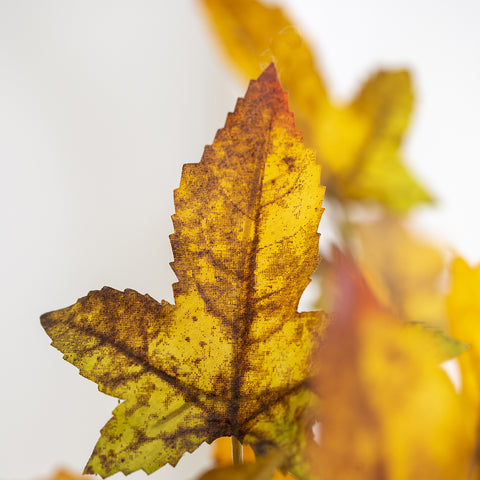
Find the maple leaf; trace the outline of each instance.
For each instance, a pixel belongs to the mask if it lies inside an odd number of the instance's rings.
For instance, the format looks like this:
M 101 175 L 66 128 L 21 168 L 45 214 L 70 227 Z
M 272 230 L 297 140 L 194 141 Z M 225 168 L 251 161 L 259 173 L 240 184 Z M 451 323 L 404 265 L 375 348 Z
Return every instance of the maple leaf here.
M 243 74 L 250 78 L 257 75 L 263 66 L 272 61 L 276 63 L 282 83 L 288 91 L 298 125 L 304 133 L 306 144 L 315 150 L 324 170 L 324 180 L 328 187 L 328 193 L 343 202 L 347 200 L 375 201 L 391 211 L 404 212 L 421 203 L 432 201 L 431 197 L 404 166 L 400 149 L 401 140 L 408 125 L 413 103 L 413 92 L 409 73 L 403 70 L 375 72 L 366 82 L 350 103 L 341 104 L 331 99 L 321 72 L 316 66 L 310 47 L 284 12 L 276 6 L 268 6 L 256 0 L 201 0 L 230 58 Z
M 62 351 L 65 359 L 78 367 L 81 374 L 99 384 L 100 391 L 124 400 L 113 412 L 113 417 L 105 426 L 86 468 L 105 477 L 119 471 L 127 473 L 140 469 L 150 473 L 167 463 L 175 465 L 183 453 L 222 436 L 232 436 L 252 446 L 257 455 L 265 455 L 279 447 L 290 445 L 281 467 L 302 474 L 304 468 L 298 452 L 302 445 L 303 426 L 300 419 L 310 395 L 305 383 L 314 336 L 323 315 L 318 312 L 297 312 L 298 301 L 318 261 L 318 226 L 324 189 L 320 184 L 320 170 L 312 151 L 305 148 L 272 63 L 249 87 L 245 97 L 238 100 L 234 113 L 228 115 L 225 128 L 218 131 L 212 145 L 206 147 L 201 163 L 184 165 L 180 186 L 175 192 L 174 233 L 170 236 L 174 257 L 173 269 L 179 281 L 173 285 L 175 304 L 162 303 L 132 290 L 122 292 L 106 287 L 99 291 L 93 291 L 70 307 L 43 315 L 41 321 L 56 348 Z
M 445 372 L 439 367 L 436 355 L 431 355 L 435 348 L 427 337 L 416 335 L 378 302 L 353 261 L 337 252 L 334 259 L 338 293 L 335 315 L 328 328 L 318 356 L 318 387 L 322 395 L 320 418 L 322 426 L 320 445 L 312 445 L 313 461 L 317 467 L 320 479 L 363 480 L 379 479 L 400 480 L 418 478 L 442 480 L 468 479 L 470 449 L 465 439 L 470 435 L 468 423 L 462 416 L 462 404 Z

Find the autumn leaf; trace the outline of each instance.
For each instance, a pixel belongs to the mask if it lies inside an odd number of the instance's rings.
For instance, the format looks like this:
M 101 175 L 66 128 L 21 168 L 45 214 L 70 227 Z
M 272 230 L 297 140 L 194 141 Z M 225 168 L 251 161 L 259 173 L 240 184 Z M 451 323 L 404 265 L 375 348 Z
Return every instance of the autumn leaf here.
M 324 189 L 320 184 L 320 169 L 311 150 L 305 149 L 272 63 L 256 81 L 252 81 L 244 98 L 238 100 L 234 113 L 228 115 L 225 128 L 219 130 L 212 145 L 206 147 L 201 163 L 184 165 L 180 186 L 175 192 L 174 232 L 170 237 L 175 260 L 173 266 L 179 282 L 173 285 L 175 304 L 160 302 L 132 290 L 122 292 L 106 287 L 99 291 L 93 291 L 70 307 L 43 315 L 41 321 L 54 346 L 64 353 L 64 358 L 79 368 L 81 374 L 98 383 L 100 391 L 124 400 L 113 412 L 113 417 L 105 426 L 86 468 L 105 477 L 119 471 L 127 473 L 142 469 L 149 474 L 167 463 L 175 465 L 183 453 L 222 436 L 233 436 L 252 447 L 257 455 L 263 456 L 281 447 L 290 446 L 280 466 L 303 476 L 305 468 L 300 457 L 304 427 L 301 418 L 310 394 L 305 385 L 312 345 L 322 315 L 318 312 L 297 312 L 298 301 L 318 261 L 318 226 Z
M 232 464 L 232 441 L 231 437 L 222 437 L 215 440 L 212 445 L 213 449 L 213 459 L 215 460 L 215 464 L 220 467 L 228 466 Z M 242 450 L 243 452 L 243 462 L 255 462 L 255 455 L 253 451 L 249 446 L 245 445 Z
M 201 476 L 198 480 L 275 480 L 278 478 L 294 478 L 292 477 L 277 476 L 276 468 L 280 465 L 284 452 L 280 450 L 264 458 L 260 458 L 255 462 L 247 462 L 243 464 L 233 466 L 233 465 L 217 467 Z
M 212 445 L 214 449 L 214 457 L 217 467 L 229 467 L 232 463 L 232 440 L 228 437 L 222 437 L 214 441 Z M 243 448 L 243 461 L 246 463 L 255 462 L 255 455 L 251 447 L 246 444 Z M 285 475 L 276 470 L 271 480 L 295 480 L 295 477 L 288 474 Z M 275 465 L 278 466 L 280 462 Z
M 417 336 L 378 302 L 358 269 L 350 259 L 337 253 L 334 259 L 338 294 L 335 315 L 325 335 L 325 340 L 318 354 L 318 384 L 323 400 L 320 415 L 322 427 L 320 445 L 312 446 L 312 457 L 321 479 L 354 480 L 388 479 L 393 480 L 417 479 L 456 480 L 468 478 L 470 453 L 466 439 L 470 434 L 468 425 L 462 415 L 462 404 L 445 372 L 440 368 L 427 337 Z
M 396 317 L 407 322 L 414 322 L 446 328 L 446 311 L 442 281 L 445 273 L 445 259 L 440 246 L 432 241 L 423 238 L 406 225 L 403 221 L 395 217 L 385 216 L 374 222 L 355 224 L 352 232 L 355 257 L 375 296 L 392 310 Z
M 447 298 L 447 305 L 451 334 L 459 340 L 469 344 L 471 348 L 458 357 L 462 382 L 461 393 L 464 404 L 463 413 L 475 433 L 475 439 L 471 445 L 472 451 L 476 450 L 476 464 L 477 474 L 471 478 L 480 478 L 480 470 L 478 466 L 480 458 L 478 445 L 480 445 L 480 298 L 479 294 L 480 286 L 480 265 L 472 268 L 462 258 L 456 258 L 452 265 L 452 275 L 450 292 Z
M 385 217 L 372 223 L 354 223 L 349 227 L 346 253 L 354 258 L 356 267 L 366 283 L 377 304 L 392 316 L 404 323 L 403 336 L 410 335 L 429 346 L 431 355 L 439 363 L 452 359 L 468 349 L 467 344 L 447 334 L 445 298 L 443 283 L 444 267 L 444 260 L 440 250 L 434 245 L 415 235 L 397 218 Z M 318 306 L 328 312 L 334 311 L 343 286 L 337 281 L 336 262 L 324 260 L 317 273 L 321 285 Z
M 324 170 L 324 180 L 328 187 L 328 193 L 342 202 L 351 200 L 374 201 L 389 210 L 397 212 L 405 212 L 419 204 L 432 201 L 430 196 L 405 167 L 400 149 L 402 138 L 408 125 L 413 103 L 413 90 L 409 73 L 404 70 L 375 72 L 366 82 L 352 101 L 343 103 L 333 100 L 330 96 L 321 72 L 315 64 L 311 48 L 285 13 L 278 7 L 264 4 L 256 0 L 201 0 L 230 59 L 247 78 L 258 75 L 264 65 L 272 61 L 276 63 L 282 83 L 289 93 L 298 126 L 304 132 L 306 144 L 315 150 Z

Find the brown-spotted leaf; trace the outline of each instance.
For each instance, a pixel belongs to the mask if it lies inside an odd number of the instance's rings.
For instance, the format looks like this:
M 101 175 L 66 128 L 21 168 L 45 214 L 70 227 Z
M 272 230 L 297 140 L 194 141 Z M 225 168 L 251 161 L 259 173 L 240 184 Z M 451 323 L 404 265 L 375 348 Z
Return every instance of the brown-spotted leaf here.
M 404 165 L 400 148 L 402 139 L 409 122 L 413 103 L 413 90 L 409 73 L 403 70 L 381 71 L 374 73 L 350 102 L 338 102 L 330 97 L 321 72 L 315 62 L 311 47 L 285 13 L 279 7 L 256 0 L 201 0 L 228 55 L 237 67 L 248 77 L 258 74 L 265 62 L 275 61 L 282 83 L 289 93 L 298 126 L 304 132 L 306 144 L 316 151 L 324 169 L 324 180 L 328 187 L 328 193 L 341 201 L 358 200 L 365 202 L 373 201 L 391 211 L 404 212 L 421 203 L 430 202 L 431 197 L 412 175 Z
M 222 436 L 236 436 L 241 442 L 250 444 L 258 455 L 265 455 L 279 447 L 289 446 L 281 467 L 302 474 L 305 469 L 300 459 L 304 427 L 301 418 L 310 394 L 305 387 L 313 338 L 322 315 L 318 312 L 297 313 L 298 301 L 318 261 L 318 226 L 324 189 L 320 185 L 320 169 L 312 152 L 304 147 L 274 68 L 271 64 L 256 81 L 252 81 L 245 97 L 238 100 L 234 113 L 228 115 L 225 128 L 219 130 L 212 145 L 206 147 L 201 163 L 184 165 L 180 186 L 175 192 L 174 233 L 170 236 L 174 257 L 173 268 L 178 278 L 174 288 L 175 304 L 162 303 L 132 290 L 122 292 L 107 288 L 93 292 L 70 307 L 43 315 L 42 324 L 66 359 L 78 367 L 82 375 L 98 383 L 100 390 L 124 400 L 114 411 L 112 419 L 106 424 L 86 468 L 105 477 L 119 471 L 127 473 L 142 469 L 149 473 L 168 463 L 175 465 L 183 453 Z
M 407 328 L 376 300 L 359 270 L 349 258 L 337 254 L 334 259 L 337 296 L 335 316 L 328 328 L 318 358 L 318 387 L 322 395 L 320 417 L 322 425 L 320 445 L 312 445 L 312 454 L 320 479 L 351 480 L 387 479 L 391 480 L 420 479 L 452 480 L 467 479 L 470 468 L 470 429 L 462 414 L 462 402 L 444 371 L 440 368 L 429 337 L 415 334 L 415 330 Z

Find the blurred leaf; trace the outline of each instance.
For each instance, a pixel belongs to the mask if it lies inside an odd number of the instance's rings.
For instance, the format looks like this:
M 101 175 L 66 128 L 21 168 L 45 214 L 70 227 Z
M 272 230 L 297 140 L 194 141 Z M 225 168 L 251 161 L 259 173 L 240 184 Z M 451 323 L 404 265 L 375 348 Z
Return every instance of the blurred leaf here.
M 217 467 L 201 476 L 198 480 L 272 480 L 284 478 L 290 478 L 282 476 L 277 477 L 276 473 L 276 469 L 281 463 L 284 452 L 280 450 L 271 454 L 267 457 L 263 458 L 259 458 L 257 462 L 248 462 L 241 465 Z
M 278 70 L 283 85 L 289 93 L 289 98 L 296 116 L 296 121 L 306 139 L 310 143 L 310 133 L 314 124 L 312 120 L 318 118 L 327 104 L 327 99 L 324 82 L 315 68 L 311 50 L 289 19 L 280 8 L 264 4 L 255 0 L 201 0 L 230 58 L 246 79 L 256 77 L 270 62 L 274 62 Z
M 93 477 L 76 473 L 73 473 L 65 469 L 62 468 L 57 470 L 54 474 L 43 480 L 91 480 L 94 478 Z
M 324 180 L 328 187 L 328 193 L 343 202 L 347 200 L 376 201 L 388 210 L 399 212 L 405 212 L 421 203 L 432 201 L 431 197 L 404 166 L 400 148 L 400 144 L 409 122 L 413 103 L 413 94 L 410 76 L 407 71 L 380 71 L 373 74 L 350 103 L 338 103 L 329 97 L 321 72 L 316 68 L 311 48 L 284 12 L 277 7 L 266 5 L 256 0 L 201 0 L 224 47 L 231 59 L 247 78 L 257 75 L 265 65 L 272 61 L 276 63 L 282 83 L 288 92 L 299 128 L 304 132 L 306 144 L 316 150 L 324 171 Z
M 429 337 L 415 335 L 378 303 L 358 269 L 350 259 L 336 252 L 333 259 L 337 295 L 335 317 L 327 330 L 326 338 L 318 355 L 318 386 L 323 400 L 320 414 L 322 428 L 320 445 L 312 446 L 312 456 L 321 479 L 350 480 L 386 479 L 391 480 L 420 479 L 451 480 L 468 479 L 470 452 L 468 446 L 469 426 L 462 416 L 462 405 L 450 381 L 431 353 L 436 347 L 429 345 Z
M 355 257 L 377 298 L 391 309 L 396 317 L 407 322 L 416 322 L 439 327 L 446 327 L 446 310 L 442 282 L 445 270 L 445 262 L 443 253 L 437 245 L 418 236 L 401 221 L 394 217 L 385 216 L 379 220 L 371 223 L 354 224 L 353 238 Z
M 412 335 L 417 337 L 421 340 L 423 336 L 425 345 L 427 345 L 431 347 L 433 357 L 439 363 L 452 359 L 456 357 L 470 348 L 468 344 L 460 341 L 450 336 L 440 329 L 427 325 L 419 323 L 407 323 L 404 327 L 404 335 Z
M 214 453 L 214 458 L 218 467 L 225 467 L 232 464 L 232 442 L 230 437 L 223 437 L 218 439 L 213 443 Z M 245 463 L 251 462 L 255 462 L 255 455 L 251 447 L 247 445 L 243 445 L 243 459 Z M 288 474 L 284 475 L 280 472 L 277 469 L 271 480 L 295 480 L 295 477 Z M 276 466 L 278 466 L 277 462 Z
M 479 442 L 480 426 L 480 265 L 472 269 L 462 258 L 456 258 L 452 265 L 452 281 L 451 290 L 447 298 L 447 305 L 451 335 L 463 342 L 469 344 L 471 348 L 459 356 L 459 361 L 462 383 L 461 393 L 464 404 L 463 413 L 467 420 L 475 431 L 476 439 L 472 446 L 472 450 L 476 449 L 477 458 L 480 458 Z M 480 478 L 480 469 L 472 479 Z
M 213 447 L 213 455 L 216 465 L 220 467 L 232 465 L 232 441 L 231 437 L 221 437 L 214 441 L 212 445 Z M 252 449 L 249 446 L 245 445 L 243 447 L 243 458 L 244 462 L 255 462 L 255 455 Z
M 43 315 L 41 320 L 54 346 L 64 353 L 64 358 L 78 367 L 82 375 L 98 383 L 100 391 L 124 400 L 113 412 L 113 416 L 104 429 L 85 470 L 106 477 L 119 471 L 127 473 L 142 469 L 149 474 L 167 463 L 175 465 L 183 454 L 219 437 L 233 435 L 262 455 L 288 445 L 281 467 L 300 474 L 306 469 L 299 452 L 304 442 L 303 411 L 311 396 L 305 385 L 314 335 L 322 319 L 321 312 L 297 312 L 298 301 L 318 261 L 318 226 L 324 189 L 320 184 L 320 169 L 312 152 L 304 147 L 274 68 L 271 64 L 258 79 L 251 82 L 245 98 L 239 99 L 234 113 L 228 115 L 225 128 L 218 131 L 214 143 L 206 147 L 201 163 L 184 165 L 180 187 L 175 192 L 174 232 L 170 237 L 175 260 L 172 266 L 179 280 L 174 286 L 175 304 L 162 303 L 132 290 L 122 292 L 106 287 L 100 291 L 93 291 L 70 307 Z

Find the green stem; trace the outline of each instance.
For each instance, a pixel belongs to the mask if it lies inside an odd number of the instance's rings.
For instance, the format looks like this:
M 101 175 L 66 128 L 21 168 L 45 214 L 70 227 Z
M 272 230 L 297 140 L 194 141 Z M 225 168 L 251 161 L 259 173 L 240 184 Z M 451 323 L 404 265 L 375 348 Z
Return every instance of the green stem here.
M 233 436 L 231 437 L 232 441 L 232 455 L 233 465 L 238 465 L 243 464 L 243 449 L 242 445 L 238 439 Z

